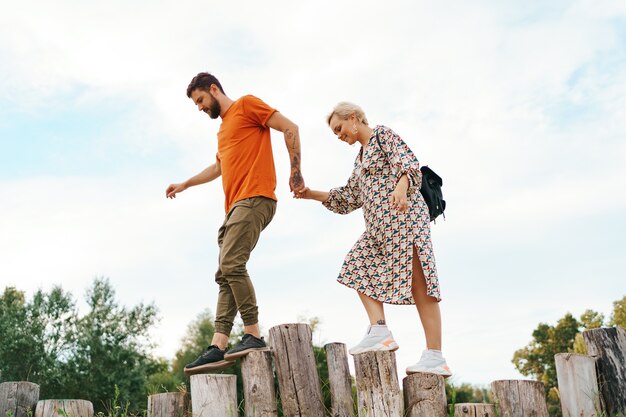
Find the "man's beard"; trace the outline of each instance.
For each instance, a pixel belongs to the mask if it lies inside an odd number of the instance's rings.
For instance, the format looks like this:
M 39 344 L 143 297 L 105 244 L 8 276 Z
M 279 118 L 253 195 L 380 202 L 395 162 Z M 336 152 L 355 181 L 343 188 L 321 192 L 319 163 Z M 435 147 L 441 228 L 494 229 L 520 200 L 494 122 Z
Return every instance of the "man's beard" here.
M 214 99 L 212 99 L 209 107 L 206 111 L 207 114 L 213 119 L 217 119 L 220 115 L 221 111 L 221 107 L 218 101 Z

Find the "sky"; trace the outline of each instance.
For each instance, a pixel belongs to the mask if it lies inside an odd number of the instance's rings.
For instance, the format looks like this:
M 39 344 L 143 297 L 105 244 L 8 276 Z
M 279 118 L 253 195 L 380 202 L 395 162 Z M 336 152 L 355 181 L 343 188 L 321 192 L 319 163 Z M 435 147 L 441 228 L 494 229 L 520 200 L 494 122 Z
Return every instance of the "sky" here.
M 189 189 L 172 201 L 165 198 L 166 186 L 189 178 L 214 162 L 219 122 L 198 111 L 184 93 L 191 77 L 204 70 L 216 75 L 231 99 L 253 93 L 300 126 L 303 178 L 310 188 L 327 190 L 346 183 L 357 149 L 337 140 L 324 121 L 336 102 L 347 100 L 362 105 L 371 124 L 389 125 L 408 143 L 423 165 L 428 165 L 443 177 L 446 217 L 431 226 L 442 294 L 443 351 L 457 383 L 487 384 L 493 380 L 522 378 L 511 362 L 514 352 L 528 344 L 538 323 L 554 324 L 569 311 L 577 317 L 588 308 L 610 315 L 612 303 L 626 295 L 626 3 L 620 0 L 440 1 L 195 1 L 0 1 L 0 211 L 0 289 L 13 285 L 28 295 L 60 285 L 81 301 L 96 277 L 108 277 L 121 304 L 155 303 L 160 318 L 152 333 L 155 355 L 172 359 L 189 324 L 205 309 L 216 310 L 217 233 L 224 216 L 221 181 Z M 282 134 L 272 133 L 278 181 L 278 211 L 271 225 L 264 231 L 248 265 L 256 289 L 262 330 L 312 317 L 322 320 L 313 342 L 357 344 L 369 323 L 355 292 L 335 282 L 343 258 L 365 228 L 361 211 L 342 216 L 329 212 L 318 202 L 296 200 L 290 197 L 288 156 Z M 387 306 L 387 321 L 400 347 L 396 354 L 400 377 L 405 367 L 417 361 L 426 344 L 414 306 Z

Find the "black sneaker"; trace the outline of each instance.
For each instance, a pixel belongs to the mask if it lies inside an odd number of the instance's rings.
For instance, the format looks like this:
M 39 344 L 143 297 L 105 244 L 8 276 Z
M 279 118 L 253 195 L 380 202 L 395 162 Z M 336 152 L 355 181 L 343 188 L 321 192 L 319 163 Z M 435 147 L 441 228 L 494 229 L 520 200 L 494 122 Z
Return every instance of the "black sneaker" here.
M 224 368 L 229 367 L 235 363 L 224 359 L 225 351 L 220 350 L 217 346 L 211 345 L 193 362 L 185 366 L 184 371 L 185 375 L 191 375 Z
M 250 334 L 244 334 L 241 341 L 234 347 L 226 352 L 224 356 L 224 360 L 232 361 L 245 355 L 252 351 L 262 351 L 269 350 L 263 338 L 258 338 Z

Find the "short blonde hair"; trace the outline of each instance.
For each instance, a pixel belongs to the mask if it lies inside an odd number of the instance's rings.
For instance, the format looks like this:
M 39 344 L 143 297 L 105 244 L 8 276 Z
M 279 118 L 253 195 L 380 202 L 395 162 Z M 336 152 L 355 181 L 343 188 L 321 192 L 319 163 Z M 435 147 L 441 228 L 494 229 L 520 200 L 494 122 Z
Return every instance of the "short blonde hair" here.
M 364 112 L 361 107 L 357 105 L 350 102 L 341 102 L 336 105 L 331 113 L 327 117 L 327 122 L 330 126 L 330 122 L 333 116 L 336 115 L 342 119 L 347 120 L 353 113 L 359 122 L 368 126 L 368 122 Z

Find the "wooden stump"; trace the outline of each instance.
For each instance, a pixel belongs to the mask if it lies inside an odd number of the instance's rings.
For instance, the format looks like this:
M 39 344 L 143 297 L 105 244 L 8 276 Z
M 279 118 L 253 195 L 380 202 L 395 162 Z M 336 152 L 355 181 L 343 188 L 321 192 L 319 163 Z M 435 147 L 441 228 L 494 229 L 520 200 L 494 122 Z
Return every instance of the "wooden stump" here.
M 543 383 L 529 380 L 501 380 L 491 382 L 491 388 L 496 403 L 499 408 L 501 417 L 549 417 L 546 402 Z
M 161 393 L 148 396 L 147 417 L 185 417 L 188 406 L 188 400 L 186 394 L 181 392 L 170 392 L 166 393 Z
M 496 409 L 495 405 L 491 404 L 475 403 L 461 403 L 455 404 L 454 415 L 456 417 L 496 417 Z
M 445 390 L 445 384 L 443 376 L 430 373 L 416 373 L 403 378 L 403 384 L 404 404 L 405 416 L 410 417 L 418 417 L 422 416 L 437 417 L 447 417 L 447 404 Z
M 561 408 L 564 417 L 595 417 L 603 409 L 601 404 L 596 369 L 596 359 L 591 356 L 571 353 L 562 353 L 555 355 L 556 367 Z
M 39 385 L 29 382 L 4 382 L 0 384 L 0 417 L 6 417 L 8 412 L 14 417 L 24 417 L 31 416 L 39 398 Z
M 379 351 L 361 353 L 354 356 L 357 396 L 357 408 L 359 417 L 399 417 L 403 416 L 402 405 L 402 398 L 398 381 L 395 354 L 389 351 Z
M 347 355 L 346 345 L 342 343 L 331 343 L 325 345 L 330 387 L 332 409 L 330 414 L 334 417 L 354 417 L 354 406 L 352 396 L 352 387 Z
M 606 413 L 611 416 L 621 413 L 626 414 L 626 330 L 620 327 L 613 328 L 602 328 L 584 331 L 583 336 L 588 354 L 597 358 L 597 368 L 599 380 L 599 386 Z
M 35 417 L 93 417 L 94 411 L 92 403 L 86 400 L 72 400 L 67 399 L 63 400 L 43 400 L 38 402 L 35 412 Z
M 270 351 L 254 351 L 249 353 L 241 359 L 241 367 L 245 406 L 245 417 L 277 417 L 278 413 L 276 399 L 274 383 L 274 375 L 272 367 Z
M 236 382 L 236 375 L 209 374 L 199 374 L 190 376 L 192 408 L 192 417 L 238 417 Z
M 280 395 L 284 414 L 288 417 L 304 416 L 309 417 L 324 417 L 325 414 L 318 374 L 312 347 L 312 335 L 310 327 L 306 324 L 285 324 L 273 327 L 269 331 L 269 340 L 273 350 L 275 367 L 280 391 Z

